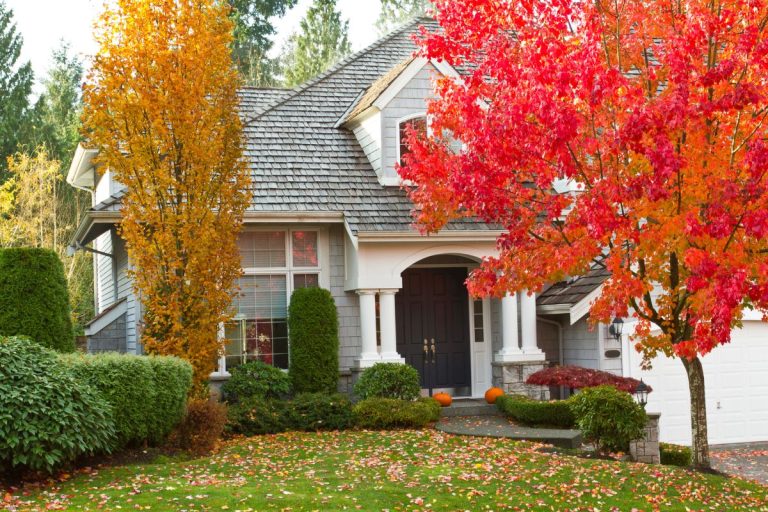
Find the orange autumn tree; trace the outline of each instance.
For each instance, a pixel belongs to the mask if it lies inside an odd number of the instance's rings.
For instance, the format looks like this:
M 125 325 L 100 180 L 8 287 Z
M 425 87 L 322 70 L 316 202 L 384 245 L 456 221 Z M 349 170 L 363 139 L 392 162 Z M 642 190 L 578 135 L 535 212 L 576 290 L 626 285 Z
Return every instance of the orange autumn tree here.
M 611 272 L 591 310 L 592 322 L 633 315 L 639 321 L 633 338 L 649 363 L 659 352 L 679 358 L 688 375 L 695 466 L 709 467 L 704 376 L 700 357 L 730 341 L 731 329 L 740 327 L 745 307 L 768 313 L 768 69 L 768 3 L 764 0 L 671 0 L 605 2 L 598 0 L 436 0 L 436 16 L 442 30 L 420 34 L 420 53 L 466 70 L 462 81 L 443 78 L 436 83 L 438 98 L 429 104 L 430 137 L 409 134 L 411 150 L 400 173 L 413 184 L 408 186 L 422 228 L 433 232 L 458 216 L 471 216 L 503 226 L 504 232 L 498 239 L 499 257 L 487 258 L 469 280 L 471 293 L 500 296 L 509 290 L 539 290 L 545 283 L 584 273 L 597 264 Z
M 193 364 L 198 393 L 215 365 L 220 348 L 217 332 L 219 323 L 227 319 L 227 312 L 241 267 L 236 242 L 244 211 L 250 200 L 248 173 L 242 159 L 241 124 L 238 114 L 238 76 L 231 60 L 232 27 L 226 2 L 211 0 L 116 0 L 107 6 L 97 25 L 96 38 L 100 46 L 84 90 L 84 135 L 90 145 L 100 150 L 99 162 L 114 173 L 114 178 L 128 188 L 122 203 L 121 236 L 125 239 L 135 288 L 143 304 L 142 344 L 147 353 L 180 356 Z

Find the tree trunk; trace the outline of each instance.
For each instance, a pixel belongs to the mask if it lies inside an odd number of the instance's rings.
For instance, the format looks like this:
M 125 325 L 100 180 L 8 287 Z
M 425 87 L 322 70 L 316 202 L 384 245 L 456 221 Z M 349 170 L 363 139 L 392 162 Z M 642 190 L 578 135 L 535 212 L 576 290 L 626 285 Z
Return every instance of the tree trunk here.
M 705 384 L 703 368 L 700 359 L 697 357 L 689 361 L 685 358 L 680 358 L 686 370 L 689 386 L 691 414 L 692 442 L 692 460 L 693 466 L 699 469 L 710 469 L 709 446 L 708 442 L 707 421 L 705 394 Z

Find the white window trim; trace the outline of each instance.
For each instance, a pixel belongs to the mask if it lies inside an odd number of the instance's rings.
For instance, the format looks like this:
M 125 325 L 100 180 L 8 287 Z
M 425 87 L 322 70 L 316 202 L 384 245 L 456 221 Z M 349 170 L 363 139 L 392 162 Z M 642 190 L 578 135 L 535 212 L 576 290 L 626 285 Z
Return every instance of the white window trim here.
M 319 287 L 330 290 L 330 240 L 328 228 L 324 226 L 308 225 L 295 226 L 289 225 L 273 225 L 269 226 L 244 226 L 242 233 L 259 232 L 286 232 L 285 242 L 286 266 L 282 267 L 247 267 L 242 269 L 244 276 L 253 275 L 286 275 L 286 304 L 290 304 L 290 298 L 294 290 L 293 275 L 298 274 L 318 274 Z M 293 266 L 291 247 L 292 241 L 292 233 L 298 231 L 314 231 L 318 233 L 317 247 L 318 255 L 318 267 Z M 218 331 L 221 352 L 216 370 L 210 374 L 211 378 L 226 378 L 232 375 L 226 370 L 226 356 L 224 352 L 225 334 L 224 323 L 220 323 Z
M 395 124 L 395 128 L 396 134 L 395 133 L 396 145 L 396 159 L 395 161 L 398 165 L 401 161 L 401 148 L 400 127 L 403 123 L 411 120 L 420 118 L 424 118 L 426 123 L 427 129 L 427 134 L 430 135 L 430 123 L 425 110 L 420 112 L 414 113 L 405 116 L 396 120 Z

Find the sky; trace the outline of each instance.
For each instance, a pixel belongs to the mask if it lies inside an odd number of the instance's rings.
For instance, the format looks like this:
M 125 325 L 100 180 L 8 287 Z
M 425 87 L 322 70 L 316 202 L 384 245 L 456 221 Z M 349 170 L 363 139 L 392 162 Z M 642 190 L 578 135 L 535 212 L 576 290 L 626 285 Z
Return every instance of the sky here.
M 24 38 L 21 62 L 31 61 L 37 80 L 45 75 L 50 65 L 52 52 L 62 39 L 70 44 L 71 50 L 85 60 L 97 50 L 92 35 L 92 26 L 99 13 L 104 0 L 4 0 L 7 7 L 13 10 L 17 28 Z M 377 31 L 374 25 L 380 10 L 379 0 L 337 0 L 343 18 L 350 20 L 350 39 L 353 51 L 361 49 L 376 40 Z M 298 4 L 281 19 L 275 20 L 278 31 L 275 40 L 274 50 L 279 51 L 283 43 L 291 33 L 297 30 L 301 19 L 311 3 L 311 0 L 299 0 Z M 39 83 L 36 88 L 39 92 Z

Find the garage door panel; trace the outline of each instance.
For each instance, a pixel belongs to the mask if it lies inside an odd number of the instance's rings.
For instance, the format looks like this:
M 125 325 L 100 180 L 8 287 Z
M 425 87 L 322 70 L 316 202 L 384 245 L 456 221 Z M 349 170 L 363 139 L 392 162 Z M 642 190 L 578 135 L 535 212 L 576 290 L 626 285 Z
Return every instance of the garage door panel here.
M 702 359 L 705 374 L 708 415 L 709 436 L 711 444 L 763 441 L 768 441 L 768 325 L 760 322 L 745 322 L 744 330 L 734 330 L 732 343 L 717 348 Z M 633 351 L 629 357 L 632 377 L 642 377 L 654 390 L 649 396 L 647 411 L 661 413 L 660 436 L 662 441 L 690 444 L 690 416 L 688 386 L 682 363 L 678 360 L 660 356 L 653 361 L 653 368 L 648 371 L 640 370 L 641 356 Z

